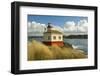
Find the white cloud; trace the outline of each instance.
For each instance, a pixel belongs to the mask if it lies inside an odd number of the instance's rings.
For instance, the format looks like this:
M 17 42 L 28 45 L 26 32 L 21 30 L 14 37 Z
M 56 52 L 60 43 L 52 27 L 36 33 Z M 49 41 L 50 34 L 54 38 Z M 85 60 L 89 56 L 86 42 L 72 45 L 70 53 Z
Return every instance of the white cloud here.
M 56 25 L 52 25 L 53 27 L 53 29 L 58 30 L 61 32 L 63 32 L 64 31 L 62 27 L 61 29 L 61 27 Z
M 88 22 L 85 20 L 80 20 L 78 23 L 78 30 L 81 32 L 88 32 Z
M 62 27 L 55 25 L 51 25 L 55 28 L 54 29 L 58 30 L 62 32 L 66 35 L 73 34 L 86 34 L 88 30 L 88 24 L 87 20 L 81 20 L 77 23 L 76 23 L 73 21 L 69 21 L 65 22 L 64 26 Z M 31 36 L 36 36 L 43 35 L 43 32 L 47 30 L 46 27 L 47 29 L 47 25 L 46 24 L 38 23 L 34 21 L 30 22 L 28 22 L 28 35 Z
M 76 23 L 73 21 L 67 21 L 64 26 L 64 31 L 71 32 L 75 32 L 77 30 Z
M 37 35 L 39 35 L 37 34 L 42 35 L 45 30 L 46 26 L 45 24 L 38 23 L 34 21 L 32 22 L 28 22 L 28 35 L 30 36 L 34 35 L 32 36 Z
M 84 32 L 82 33 L 87 33 L 88 29 L 88 22 L 85 20 L 80 20 L 77 24 L 73 21 L 67 21 L 64 26 L 64 31 L 66 32 L 70 32 L 74 33 L 75 32 L 80 33 Z

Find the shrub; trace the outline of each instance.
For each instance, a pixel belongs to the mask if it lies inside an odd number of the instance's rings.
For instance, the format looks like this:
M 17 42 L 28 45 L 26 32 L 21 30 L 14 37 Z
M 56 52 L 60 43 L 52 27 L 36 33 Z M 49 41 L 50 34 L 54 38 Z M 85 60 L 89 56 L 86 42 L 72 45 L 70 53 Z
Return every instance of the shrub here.
M 27 45 L 28 49 L 27 53 L 28 55 L 28 60 L 34 60 L 35 59 L 35 55 L 34 48 L 32 44 L 33 43 L 28 42 L 28 47 Z
M 41 43 L 34 40 L 29 44 L 32 44 L 28 46 L 28 51 L 29 51 L 28 55 L 29 59 L 27 60 L 33 60 L 31 59 L 35 60 L 43 60 L 52 59 L 53 57 L 52 58 L 52 53 L 50 51 L 48 47 Z M 32 55 L 33 53 L 33 57 Z M 31 49 L 30 50 L 30 48 L 31 48 Z M 30 55 L 31 55 L 31 56 L 30 57 Z M 31 58 L 31 57 L 32 57 L 33 58 Z
M 83 51 L 82 50 L 80 51 L 81 50 L 76 50 L 70 47 L 71 46 L 67 47 L 69 46 L 65 47 L 67 46 L 62 47 L 56 46 L 58 45 L 48 46 L 40 42 L 33 40 L 30 42 L 28 42 L 28 60 L 44 60 L 59 59 L 73 59 L 86 58 L 87 57 Z
M 54 59 L 63 59 L 63 55 L 64 57 L 63 52 L 63 51 L 59 46 L 55 45 L 53 46 L 51 46 L 50 49 L 53 55 Z

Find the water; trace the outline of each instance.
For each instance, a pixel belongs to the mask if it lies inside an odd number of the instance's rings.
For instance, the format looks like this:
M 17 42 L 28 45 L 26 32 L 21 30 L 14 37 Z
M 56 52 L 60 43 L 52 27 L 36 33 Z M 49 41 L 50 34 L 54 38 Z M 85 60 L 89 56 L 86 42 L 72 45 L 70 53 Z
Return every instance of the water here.
M 64 42 L 67 43 L 72 44 L 73 47 L 79 49 L 81 49 L 87 53 L 88 51 L 88 39 L 70 39 L 64 38 Z
M 88 39 L 72 39 L 64 38 L 64 43 L 67 44 L 67 43 L 71 44 L 74 48 L 78 49 L 82 49 L 83 51 L 87 53 L 88 51 Z M 36 37 L 32 38 L 27 38 L 30 40 L 34 39 L 38 41 L 43 41 L 43 38 L 41 37 Z

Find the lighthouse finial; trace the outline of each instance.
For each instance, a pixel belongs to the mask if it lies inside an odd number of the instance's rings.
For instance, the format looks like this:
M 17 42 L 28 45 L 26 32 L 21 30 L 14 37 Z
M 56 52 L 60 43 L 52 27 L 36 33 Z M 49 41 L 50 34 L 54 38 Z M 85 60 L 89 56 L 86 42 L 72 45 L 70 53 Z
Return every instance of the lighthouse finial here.
M 48 28 L 52 28 L 51 23 L 48 23 Z

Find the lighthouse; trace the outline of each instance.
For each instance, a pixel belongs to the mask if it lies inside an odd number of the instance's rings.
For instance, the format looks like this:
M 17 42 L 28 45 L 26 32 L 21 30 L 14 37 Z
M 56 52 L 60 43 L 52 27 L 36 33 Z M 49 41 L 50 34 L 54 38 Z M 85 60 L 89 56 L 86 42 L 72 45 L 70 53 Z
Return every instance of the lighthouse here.
M 62 32 L 59 31 L 54 28 L 53 27 L 51 23 L 48 23 L 47 30 L 47 31 L 43 33 L 43 43 L 49 46 L 55 45 L 60 46 L 64 46 L 63 40 L 63 36 Z

